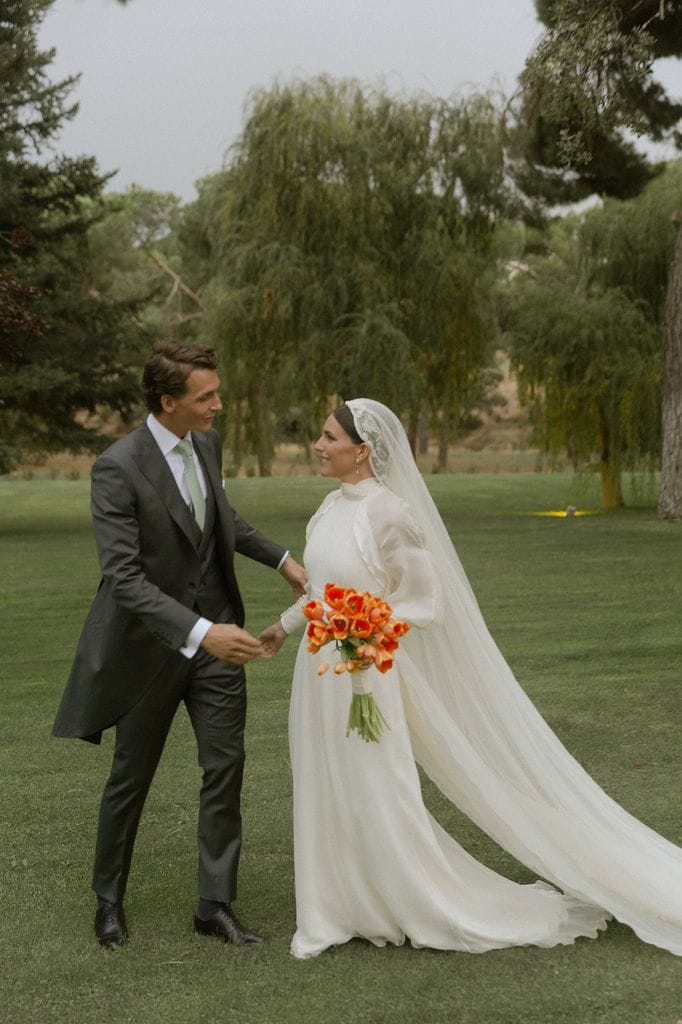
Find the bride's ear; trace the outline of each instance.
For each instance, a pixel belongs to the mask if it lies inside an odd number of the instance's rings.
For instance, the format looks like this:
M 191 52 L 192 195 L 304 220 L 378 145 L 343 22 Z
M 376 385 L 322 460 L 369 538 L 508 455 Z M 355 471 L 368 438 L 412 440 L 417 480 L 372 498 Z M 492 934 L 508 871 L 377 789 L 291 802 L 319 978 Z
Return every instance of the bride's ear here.
M 357 462 L 365 461 L 369 457 L 370 451 L 370 446 L 364 441 L 359 448 L 356 458 Z

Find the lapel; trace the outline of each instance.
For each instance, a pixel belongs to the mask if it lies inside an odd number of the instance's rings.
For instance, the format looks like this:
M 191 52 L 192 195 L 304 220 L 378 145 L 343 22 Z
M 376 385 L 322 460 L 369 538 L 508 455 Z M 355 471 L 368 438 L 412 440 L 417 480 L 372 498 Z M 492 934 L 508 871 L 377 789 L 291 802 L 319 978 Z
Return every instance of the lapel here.
M 228 562 L 231 561 L 235 546 L 234 527 L 232 516 L 225 513 L 229 511 L 229 505 L 226 497 L 220 472 L 220 462 L 212 448 L 211 434 L 203 434 L 199 432 L 192 432 L 192 439 L 204 469 L 207 485 L 213 493 L 216 527 L 221 533 Z
M 171 470 L 146 424 L 142 424 L 135 434 L 136 445 L 131 455 L 142 473 L 160 496 L 170 515 L 196 549 L 200 540 L 200 534 L 197 526 L 179 491 Z
M 219 498 L 223 492 L 222 485 L 222 481 L 219 474 L 219 468 L 214 457 L 210 451 L 207 437 L 199 432 L 192 432 L 192 440 L 195 450 L 198 454 L 203 468 L 207 485 L 213 492 L 214 501 L 218 504 Z

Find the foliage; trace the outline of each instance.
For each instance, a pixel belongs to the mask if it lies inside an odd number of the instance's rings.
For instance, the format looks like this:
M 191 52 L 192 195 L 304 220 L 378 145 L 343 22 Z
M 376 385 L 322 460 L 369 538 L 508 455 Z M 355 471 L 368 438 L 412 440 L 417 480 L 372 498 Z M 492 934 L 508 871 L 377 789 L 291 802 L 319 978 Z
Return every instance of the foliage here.
M 131 304 L 103 299 L 91 286 L 87 232 L 101 214 L 101 191 L 107 178 L 98 173 L 94 159 L 57 157 L 45 163 L 41 156 L 65 120 L 74 116 L 77 108 L 66 100 L 75 78 L 52 84 L 47 75 L 54 51 L 39 51 L 36 31 L 52 0 L 14 0 L 4 5 L 0 26 L 0 57 L 4 73 L 0 89 L 0 392 L 0 471 L 6 471 L 16 460 L 62 449 L 98 448 L 104 441 L 96 426 L 102 412 L 113 409 L 125 413 L 130 410 L 138 392 L 128 363 L 139 341 Z
M 201 183 L 197 203 L 187 211 L 179 232 L 190 266 L 202 266 L 211 277 L 205 291 L 206 321 L 200 335 L 219 344 L 230 367 L 231 419 L 255 441 L 261 473 L 268 473 L 272 438 L 272 408 L 299 407 L 304 431 L 318 422 L 332 395 L 368 394 L 383 399 L 414 422 L 425 403 L 449 425 L 468 409 L 486 357 L 490 247 L 497 220 L 510 201 L 504 167 L 500 113 L 490 98 L 477 96 L 445 102 L 425 96 L 400 98 L 350 82 L 321 78 L 257 92 L 252 96 L 245 127 L 226 172 Z
M 600 206 L 586 213 L 581 235 L 585 263 L 594 278 L 604 287 L 620 288 L 641 305 L 648 320 L 662 329 L 669 270 L 675 239 L 673 214 L 682 207 L 682 160 L 669 162 L 636 198 L 626 201 L 607 199 Z
M 89 264 L 91 287 L 110 300 L 135 304 L 141 326 L 149 339 L 175 336 L 184 324 L 201 314 L 200 300 L 184 282 L 176 228 L 180 214 L 180 201 L 175 195 L 146 189 L 133 185 L 123 193 L 109 193 L 104 197 L 101 218 L 88 230 Z
M 535 0 L 538 12 L 548 30 L 523 71 L 518 109 L 520 129 L 516 140 L 527 161 L 518 178 L 525 189 L 552 202 L 566 201 L 594 193 L 625 198 L 635 196 L 661 168 L 651 167 L 628 138 L 628 131 L 657 140 L 670 137 L 679 145 L 681 137 L 677 127 L 682 115 L 682 104 L 672 100 L 651 73 L 655 58 L 682 56 L 682 6 L 673 0 L 571 0 Z M 682 350 L 679 334 L 678 298 L 682 293 L 682 247 L 675 248 L 669 272 L 663 274 L 668 283 L 668 313 L 663 333 L 662 470 L 659 515 L 668 518 L 682 518 Z
M 650 72 L 656 58 L 682 55 L 682 10 L 674 0 L 643 0 L 635 5 L 627 0 L 536 0 L 537 12 L 548 29 L 522 72 L 518 114 L 521 127 L 519 141 L 530 164 L 525 173 L 525 188 L 542 193 L 553 202 L 574 200 L 595 193 L 627 198 L 637 194 L 655 172 L 644 155 L 637 151 L 627 132 L 659 140 L 668 136 L 678 140 L 677 125 L 682 115 L 682 104 L 671 99 Z
M 647 307 L 633 290 L 604 279 L 605 249 L 595 244 L 601 229 L 611 224 L 610 211 L 593 211 L 586 227 L 576 217 L 555 223 L 549 237 L 550 255 L 530 262 L 527 273 L 518 276 L 512 284 L 511 330 L 513 359 L 524 397 L 532 399 L 539 443 L 545 452 L 568 453 L 576 465 L 591 465 L 596 455 L 603 482 L 603 503 L 608 509 L 622 504 L 621 470 L 648 456 L 654 459 L 660 448 L 660 333 L 655 322 L 646 315 Z

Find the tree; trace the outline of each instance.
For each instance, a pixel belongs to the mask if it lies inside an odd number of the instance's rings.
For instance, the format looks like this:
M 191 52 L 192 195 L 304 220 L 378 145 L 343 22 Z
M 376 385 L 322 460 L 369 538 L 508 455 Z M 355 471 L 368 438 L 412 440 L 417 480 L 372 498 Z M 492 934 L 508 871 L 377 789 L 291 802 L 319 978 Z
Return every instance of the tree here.
M 660 448 L 660 345 L 655 344 L 664 329 L 666 302 L 666 276 L 676 238 L 671 216 L 682 204 L 682 162 L 674 162 L 655 177 L 639 196 L 629 200 L 607 199 L 584 215 L 556 221 L 540 246 L 532 236 L 536 255 L 526 257 L 527 276 L 514 282 L 511 292 L 514 355 L 525 389 L 532 391 L 541 440 L 546 449 L 556 452 L 567 450 L 586 464 L 597 451 L 604 483 L 604 505 L 614 507 L 620 503 L 619 467 L 659 458 Z
M 0 97 L 0 333 L 0 471 L 6 471 L 20 459 L 66 448 L 73 450 L 100 448 L 105 441 L 92 415 L 106 410 L 131 411 L 138 392 L 130 357 L 140 341 L 130 304 L 105 299 L 93 293 L 88 280 L 89 251 L 87 232 L 101 214 L 103 184 L 108 179 L 98 172 L 93 158 L 41 160 L 42 151 L 55 136 L 64 120 L 74 116 L 77 107 L 66 103 L 74 78 L 51 84 L 47 71 L 55 53 L 38 49 L 36 31 L 52 0 L 8 0 L 0 20 L 0 59 L 3 69 Z
M 666 302 L 664 337 L 662 415 L 663 437 L 661 485 L 658 508 L 659 516 L 666 520 L 678 520 L 682 518 L 682 290 L 682 235 L 681 228 L 682 218 L 677 211 L 674 218 L 676 230 L 676 241 L 669 279 Z
M 137 304 L 139 321 L 148 337 L 174 336 L 188 323 L 203 316 L 201 299 L 183 277 L 182 261 L 176 228 L 180 218 L 181 203 L 175 195 L 149 190 L 133 185 L 123 193 L 109 193 L 103 199 L 101 217 L 88 231 L 90 287 L 107 299 Z
M 673 0 L 565 0 L 536 0 L 536 9 L 547 30 L 520 77 L 519 124 L 524 153 L 530 162 L 533 185 L 553 201 L 572 201 L 594 193 L 628 198 L 638 193 L 656 173 L 645 156 L 635 148 L 631 135 L 646 135 L 655 140 L 678 139 L 677 126 L 682 115 L 682 104 L 671 100 L 651 73 L 655 59 L 682 55 L 682 11 Z
M 492 265 L 490 241 L 507 198 L 498 108 L 485 96 L 442 102 L 426 96 L 399 98 L 351 82 L 321 78 L 254 93 L 242 135 L 226 172 L 201 184 L 199 199 L 186 213 L 178 234 L 195 254 L 194 265 L 203 263 L 211 278 L 203 293 L 207 319 L 198 332 L 222 346 L 230 363 L 233 421 L 254 437 L 261 473 L 268 473 L 272 446 L 273 409 L 300 408 L 303 426 L 318 422 L 332 395 L 373 394 L 402 411 L 414 427 L 424 406 L 439 420 L 444 448 L 454 422 L 469 408 L 487 355 L 485 324 Z
M 529 59 L 521 79 L 521 136 L 523 150 L 530 160 L 523 187 L 539 191 L 554 202 L 592 193 L 625 197 L 638 193 L 656 172 L 626 137 L 626 128 L 657 140 L 669 136 L 679 143 L 677 128 L 682 112 L 682 105 L 671 100 L 650 73 L 654 59 L 682 55 L 682 8 L 673 0 L 641 0 L 634 4 L 625 0 L 536 0 L 537 13 L 548 29 L 536 52 Z M 682 343 L 675 333 L 678 322 L 675 295 L 682 292 L 682 250 L 678 247 L 669 268 L 670 312 L 664 337 L 663 448 L 659 517 L 673 519 L 682 518 L 682 366 Z
M 575 464 L 591 468 L 596 453 L 602 484 L 602 502 L 607 510 L 623 505 L 621 470 L 657 453 L 660 444 L 659 405 L 660 374 L 656 356 L 659 335 L 656 325 L 647 319 L 642 303 L 627 293 L 626 288 L 603 285 L 599 275 L 601 253 L 590 256 L 582 223 L 573 216 L 555 224 L 549 235 L 549 254 L 533 261 L 526 273 L 513 280 L 511 318 L 512 356 L 524 397 L 532 401 L 538 441 L 544 450 L 555 454 L 568 453 Z

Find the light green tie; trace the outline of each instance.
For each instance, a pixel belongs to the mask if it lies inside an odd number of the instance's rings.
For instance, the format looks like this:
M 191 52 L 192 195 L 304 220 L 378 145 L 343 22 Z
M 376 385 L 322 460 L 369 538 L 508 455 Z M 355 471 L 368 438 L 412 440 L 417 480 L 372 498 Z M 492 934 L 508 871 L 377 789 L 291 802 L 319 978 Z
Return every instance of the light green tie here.
M 187 439 L 183 439 L 176 446 L 176 450 L 183 456 L 185 480 L 191 501 L 192 510 L 195 520 L 203 532 L 205 520 L 205 501 L 198 478 L 194 461 L 191 442 Z

